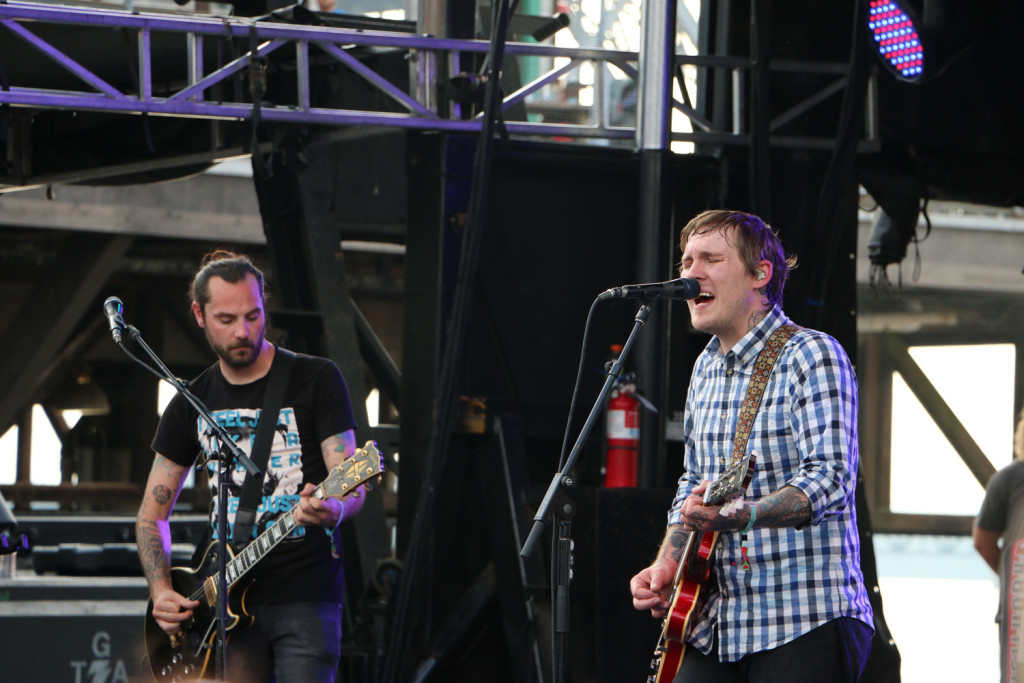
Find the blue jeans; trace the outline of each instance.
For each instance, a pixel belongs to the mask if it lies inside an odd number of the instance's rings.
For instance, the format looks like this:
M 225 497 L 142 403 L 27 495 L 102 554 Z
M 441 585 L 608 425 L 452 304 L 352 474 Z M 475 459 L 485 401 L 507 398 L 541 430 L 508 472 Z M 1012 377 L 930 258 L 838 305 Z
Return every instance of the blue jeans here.
M 331 602 L 301 602 L 276 605 L 253 605 L 249 609 L 255 620 L 250 627 L 229 634 L 227 648 L 227 680 L 233 683 L 335 683 L 340 656 L 342 605 Z

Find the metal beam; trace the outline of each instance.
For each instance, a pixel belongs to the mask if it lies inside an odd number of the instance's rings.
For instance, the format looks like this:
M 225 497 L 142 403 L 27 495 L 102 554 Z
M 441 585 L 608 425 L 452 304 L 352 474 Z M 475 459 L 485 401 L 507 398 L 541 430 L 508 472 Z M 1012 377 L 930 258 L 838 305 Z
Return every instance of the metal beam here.
M 4 349 L 3 363 L 0 367 L 0 385 L 7 388 L 0 400 L 0 431 L 4 431 L 14 423 L 44 378 L 44 370 L 65 346 L 74 329 L 86 314 L 86 307 L 94 301 L 132 242 L 133 237 L 122 235 L 105 237 L 93 234 L 70 234 L 50 267 L 40 275 L 36 288 L 26 297 L 12 322 L 0 337 L 0 348 Z
M 885 351 L 912 391 L 960 456 L 982 487 L 986 486 L 990 478 L 995 472 L 995 468 L 945 401 L 920 367 L 909 354 L 907 344 L 895 335 L 887 334 L 882 336 L 882 341 Z
M 223 86 L 250 68 L 250 34 L 254 34 L 258 59 L 273 57 L 283 70 L 295 69 L 295 91 L 282 102 L 259 102 L 258 115 L 263 122 L 318 124 L 330 126 L 378 126 L 458 132 L 479 132 L 480 117 L 465 118 L 458 105 L 441 112 L 430 89 L 414 83 L 410 92 L 369 69 L 359 59 L 360 52 L 397 50 L 407 52 L 412 59 L 437 64 L 458 64 L 461 54 L 486 54 L 490 49 L 489 41 L 448 39 L 408 33 L 260 21 L 255 23 L 244 18 L 131 12 L 119 10 L 11 2 L 0 3 L 0 35 L 14 47 L 42 54 L 66 72 L 60 87 L 16 81 L 0 90 L 0 104 L 37 109 L 64 109 L 242 121 L 255 117 L 253 102 L 227 100 Z M 553 66 L 503 100 L 502 110 L 520 103 L 568 71 L 591 62 L 602 75 L 611 64 L 631 75 L 639 61 L 637 53 L 594 48 L 567 48 L 544 44 L 509 42 L 505 49 L 510 57 L 531 57 Z M 103 72 L 102 63 L 92 64 L 72 56 L 59 31 L 36 32 L 41 27 L 73 26 L 75 33 L 119 29 L 138 45 L 141 68 L 133 83 L 121 83 Z M 356 74 L 385 97 L 378 98 L 389 109 L 367 110 L 318 106 L 308 97 L 312 70 L 327 64 Z M 592 123 L 570 124 L 507 120 L 504 127 L 511 135 L 558 136 L 585 139 L 632 139 L 634 129 L 605 125 L 601 101 L 581 108 Z M 681 65 L 732 70 L 738 87 L 734 97 L 739 97 L 744 77 L 755 66 L 749 58 L 684 55 L 669 55 L 676 72 Z M 698 117 L 692 122 L 701 132 L 672 132 L 671 140 L 726 145 L 749 145 L 749 133 L 741 129 L 708 130 L 708 122 Z M 816 62 L 786 62 L 771 71 L 802 74 L 843 73 L 847 65 Z M 835 144 L 831 138 L 772 135 L 771 145 L 828 150 Z M 671 88 L 660 88 L 655 98 L 669 102 L 686 116 L 696 116 L 690 104 L 672 99 Z M 835 82 L 820 95 L 795 105 L 791 112 L 802 112 L 845 84 Z M 227 64 L 212 64 L 210 47 L 222 43 L 223 53 L 239 55 Z M 160 61 L 159 57 L 189 64 L 184 74 Z M 153 36 L 160 36 L 160 53 Z

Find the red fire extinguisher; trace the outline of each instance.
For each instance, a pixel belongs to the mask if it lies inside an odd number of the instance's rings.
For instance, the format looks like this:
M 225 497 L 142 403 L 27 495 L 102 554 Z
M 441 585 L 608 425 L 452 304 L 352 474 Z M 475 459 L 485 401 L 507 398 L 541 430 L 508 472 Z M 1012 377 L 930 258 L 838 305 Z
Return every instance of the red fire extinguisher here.
M 606 417 L 606 450 L 605 487 L 636 487 L 638 483 L 638 450 L 640 433 L 639 424 L 639 414 L 640 402 L 637 396 L 636 387 L 629 377 L 616 383 L 611 390 Z

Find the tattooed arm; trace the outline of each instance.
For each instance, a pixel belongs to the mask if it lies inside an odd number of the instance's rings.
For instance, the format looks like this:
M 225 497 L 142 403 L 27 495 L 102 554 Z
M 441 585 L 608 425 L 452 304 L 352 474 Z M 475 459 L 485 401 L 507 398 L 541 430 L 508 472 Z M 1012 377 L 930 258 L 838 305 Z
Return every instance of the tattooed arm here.
M 171 542 L 169 518 L 187 473 L 189 469 L 171 461 L 158 453 L 155 457 L 137 517 L 136 528 L 136 541 L 142 569 L 149 584 L 154 619 L 163 630 L 169 633 L 177 631 L 181 622 L 191 617 L 192 611 L 199 603 L 188 599 L 173 590 L 170 577 L 170 564 Z
M 302 492 L 299 504 L 294 513 L 295 522 L 303 526 L 318 525 L 334 528 L 343 520 L 351 518 L 360 511 L 366 499 L 361 490 L 356 490 L 344 498 L 344 502 L 334 499 L 319 500 L 309 495 L 316 489 L 313 484 L 307 483 Z M 354 430 L 349 430 L 324 439 L 321 443 L 321 449 L 325 464 L 328 470 L 355 454 L 356 444 Z
M 668 604 L 668 598 L 675 574 L 689 535 L 682 525 L 669 525 L 659 551 L 653 563 L 633 577 L 630 584 L 634 607 L 638 610 L 651 610 L 652 616 L 660 618 L 665 615 Z
M 684 528 L 706 532 L 745 529 L 750 520 L 752 506 L 757 505 L 757 515 L 755 519 L 754 528 L 773 528 L 798 527 L 809 523 L 811 518 L 811 507 L 808 498 L 800 489 L 790 486 L 786 486 L 756 501 L 749 501 L 729 516 L 721 514 L 722 506 L 704 506 L 701 499 L 706 483 L 694 489 L 691 495 L 685 500 L 681 511 Z

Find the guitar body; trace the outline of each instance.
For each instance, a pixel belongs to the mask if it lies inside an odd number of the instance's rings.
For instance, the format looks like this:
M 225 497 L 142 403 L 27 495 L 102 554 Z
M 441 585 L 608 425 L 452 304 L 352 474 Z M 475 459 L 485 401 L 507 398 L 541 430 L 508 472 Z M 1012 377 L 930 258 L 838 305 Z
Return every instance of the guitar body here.
M 658 667 L 651 683 L 671 683 L 680 667 L 685 649 L 685 636 L 694 615 L 698 612 L 703 597 L 702 589 L 710 574 L 711 568 L 711 560 L 718 538 L 718 533 L 694 533 L 688 546 L 688 553 L 683 557 L 684 564 L 681 574 L 682 578 L 677 582 L 674 593 L 674 597 L 665 619 L 662 638 L 659 647 Z
M 718 542 L 719 533 L 692 531 L 685 546 L 673 584 L 673 592 L 669 608 L 663 622 L 662 633 L 652 661 L 652 674 L 648 676 L 648 683 L 672 683 L 680 667 L 686 647 L 685 638 L 695 615 L 699 613 L 703 595 L 702 589 L 710 576 L 714 552 Z M 744 493 L 751 481 L 756 464 L 756 453 L 752 452 L 741 460 L 735 463 L 714 482 L 709 485 L 704 500 L 704 505 L 720 505 Z
M 216 596 L 217 544 L 211 544 L 207 549 L 198 568 L 177 567 L 170 570 L 173 589 L 183 595 L 199 600 L 200 604 L 193 612 L 193 617 L 174 635 L 170 636 L 159 627 L 152 615 L 153 604 L 151 599 L 148 604 L 145 621 L 145 637 L 151 672 L 157 682 L 168 682 L 215 678 L 214 667 L 210 666 L 217 632 Z M 227 620 L 224 626 L 229 636 L 234 629 L 248 627 L 254 621 L 245 609 L 244 600 L 250 582 L 230 586 L 228 591 Z M 229 560 L 233 554 L 228 547 Z

